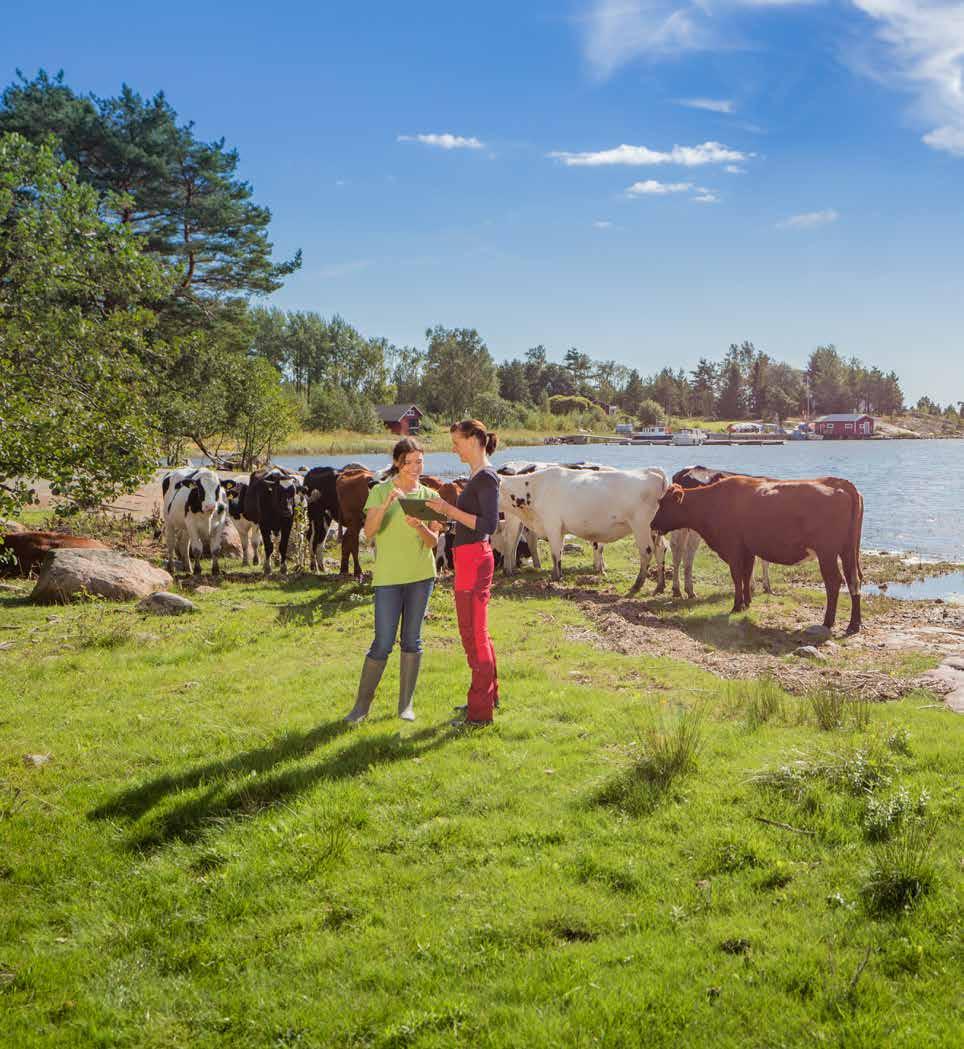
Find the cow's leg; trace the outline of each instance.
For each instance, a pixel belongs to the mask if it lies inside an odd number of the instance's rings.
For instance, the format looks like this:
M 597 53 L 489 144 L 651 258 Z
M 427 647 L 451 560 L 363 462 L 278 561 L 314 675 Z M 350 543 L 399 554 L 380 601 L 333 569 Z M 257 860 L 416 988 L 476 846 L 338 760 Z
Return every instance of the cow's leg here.
M 219 557 L 223 539 L 223 524 L 214 527 L 211 531 L 210 546 L 212 559 L 211 572 L 212 576 L 217 576 L 220 574 L 219 561 Z
M 287 554 L 290 537 L 294 522 L 292 518 L 282 519 L 279 542 L 280 566 L 280 570 L 281 574 L 287 574 Z
M 657 580 L 657 585 L 654 593 L 659 594 L 664 593 L 666 586 L 666 575 L 665 562 L 668 548 L 671 549 L 671 546 L 661 534 L 655 532 L 651 532 L 652 543 L 656 568 Z
M 851 617 L 846 631 L 848 635 L 859 632 L 862 623 L 861 616 L 861 579 L 855 551 L 846 549 L 841 556 L 843 570 L 851 600 Z
M 636 594 L 641 588 L 645 581 L 649 563 L 654 551 L 653 546 L 652 533 L 648 525 L 643 528 L 638 529 L 635 534 L 640 560 L 640 568 L 636 579 L 628 592 L 630 596 Z
M 743 570 L 742 555 L 734 554 L 731 561 L 729 562 L 729 566 L 734 587 L 734 604 L 730 614 L 734 614 L 743 611 Z
M 527 542 L 531 556 L 532 565 L 535 570 L 541 570 L 541 563 L 538 550 L 538 541 L 539 537 L 531 530 L 526 530 L 528 535 Z
M 167 560 L 166 567 L 168 572 L 173 576 L 174 572 L 174 567 L 173 562 L 174 558 L 177 534 L 172 522 L 168 521 L 165 528 L 165 534 L 167 550 Z
M 699 533 L 688 529 L 684 550 L 684 580 L 686 595 L 692 599 L 696 597 L 693 583 L 693 568 L 695 557 L 700 541 Z
M 821 572 L 825 586 L 827 603 L 824 621 L 824 626 L 829 629 L 834 626 L 841 580 L 840 570 L 836 553 L 831 554 L 819 553 L 818 558 Z
M 341 554 L 340 575 L 344 576 L 348 575 L 349 564 L 351 545 L 351 536 L 352 528 L 349 526 L 344 529 L 341 536 Z
M 525 531 L 521 521 L 517 518 L 507 514 L 503 522 L 504 536 L 504 558 L 503 571 L 508 577 L 515 573 L 518 563 L 518 548 Z
M 252 552 L 252 556 L 251 563 L 256 566 L 260 563 L 260 553 L 262 542 L 261 532 L 259 528 L 251 526 L 249 530 L 250 540 Z
M 269 574 L 270 570 L 271 559 L 273 551 L 273 543 L 270 529 L 262 525 L 260 528 L 260 533 L 264 548 L 264 561 L 263 568 L 265 577 Z
M 761 561 L 762 569 L 762 581 L 763 591 L 767 594 L 772 595 L 773 591 L 771 585 L 769 574 L 769 564 L 766 560 Z
M 753 592 L 752 584 L 753 576 L 753 571 L 755 564 L 755 556 L 747 551 L 744 556 L 743 587 L 744 609 L 749 608 L 752 600 Z
M 359 557 L 360 539 L 360 530 L 361 526 L 359 522 L 359 526 L 353 530 L 352 554 L 355 570 L 355 577 L 360 578 L 362 574 Z
M 564 532 L 561 527 L 547 536 L 550 546 L 552 554 L 553 566 L 551 572 L 551 579 L 558 581 L 562 579 L 562 557 L 564 542 Z

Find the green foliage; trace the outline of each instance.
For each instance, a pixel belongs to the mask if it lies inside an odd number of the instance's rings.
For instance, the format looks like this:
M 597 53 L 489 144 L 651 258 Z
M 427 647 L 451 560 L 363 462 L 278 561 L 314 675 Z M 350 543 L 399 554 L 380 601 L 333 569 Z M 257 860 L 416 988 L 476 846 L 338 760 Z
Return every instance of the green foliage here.
M 636 413 L 640 425 L 645 427 L 648 426 L 665 425 L 667 421 L 667 417 L 666 413 L 659 403 L 651 399 L 645 399 L 640 402 L 637 408 Z
M 51 481 L 53 490 L 80 504 L 95 505 L 146 479 L 157 457 L 156 400 L 151 397 L 155 375 L 167 366 L 166 348 L 147 339 L 156 319 L 148 304 L 164 298 L 171 286 L 169 276 L 157 262 L 142 255 L 131 228 L 101 220 L 95 191 L 79 183 L 74 168 L 58 161 L 50 144 L 34 146 L 15 133 L 0 136 L 0 510 L 16 509 L 29 495 L 24 479 L 42 477 Z
M 587 413 L 592 411 L 594 407 L 588 399 L 582 396 L 556 395 L 549 397 L 549 407 L 551 412 L 556 415 L 566 415 L 574 413 Z
M 224 139 L 205 143 L 197 138 L 192 124 L 178 124 L 179 117 L 162 92 L 147 100 L 125 84 L 117 97 L 78 96 L 64 81 L 62 73 L 51 79 L 42 69 L 33 81 L 22 76 L 6 88 L 0 101 L 0 132 L 16 132 L 38 145 L 52 137 L 60 157 L 75 164 L 78 181 L 94 189 L 101 212 L 136 235 L 143 250 L 164 260 L 176 273 L 169 305 L 186 298 L 205 299 L 242 294 L 272 292 L 281 286 L 282 278 L 300 267 L 300 253 L 280 265 L 272 262 L 267 231 L 271 216 L 268 209 L 253 203 L 251 186 L 237 176 L 238 152 L 225 147 Z M 203 323 L 204 313 L 192 312 L 192 324 Z
M 280 374 L 266 361 L 260 358 L 243 358 L 233 370 L 231 381 L 231 393 L 225 425 L 226 432 L 241 456 L 243 469 L 249 469 L 254 462 L 269 460 L 273 450 L 296 428 L 298 421 L 297 405 L 282 388 Z
M 306 421 L 308 428 L 322 431 L 346 429 L 362 433 L 373 433 L 382 430 L 382 425 L 371 403 L 361 395 L 344 390 L 341 386 L 323 386 L 314 388 L 310 396 Z
M 425 358 L 422 387 L 426 410 L 453 421 L 465 417 L 479 398 L 489 395 L 496 396 L 498 391 L 496 369 L 488 348 L 475 329 L 447 329 L 439 325 L 427 330 L 428 350 Z
M 933 821 L 923 818 L 902 820 L 898 830 L 873 847 L 873 862 L 861 891 L 866 906 L 872 914 L 883 916 L 904 912 L 910 909 L 920 897 L 932 889 L 936 883 L 937 873 L 933 858 L 935 827 Z

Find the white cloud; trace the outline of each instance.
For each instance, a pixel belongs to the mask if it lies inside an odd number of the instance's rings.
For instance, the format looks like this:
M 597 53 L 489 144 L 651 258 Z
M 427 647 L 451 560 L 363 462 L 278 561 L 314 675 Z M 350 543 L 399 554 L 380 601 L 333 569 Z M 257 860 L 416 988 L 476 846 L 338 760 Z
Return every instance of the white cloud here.
M 876 36 L 883 52 L 876 57 L 876 71 L 884 80 L 894 80 L 917 95 L 916 109 L 920 119 L 938 126 L 922 137 L 926 145 L 958 155 L 964 155 L 961 143 L 964 138 L 964 3 L 944 0 L 853 0 L 854 5 L 877 24 Z
M 719 197 L 714 191 L 704 190 L 697 195 L 691 198 L 694 202 L 707 203 L 715 203 L 719 202 Z
M 612 149 L 594 152 L 574 152 L 556 151 L 547 155 L 552 158 L 561 160 L 566 166 L 607 166 L 614 165 L 637 166 L 649 166 L 665 164 L 674 164 L 690 167 L 703 165 L 745 161 L 751 154 L 745 154 L 719 143 L 710 141 L 696 146 L 675 146 L 668 152 L 655 151 L 643 146 L 621 145 Z
M 737 165 L 726 165 L 724 169 L 727 173 L 733 174 L 737 175 L 746 173 L 746 169 Z
M 437 134 L 433 133 L 422 133 L 414 135 L 397 135 L 397 142 L 417 142 L 447 150 L 456 149 L 484 149 L 484 145 L 477 137 L 465 137 L 448 133 Z
M 606 220 L 602 220 L 593 222 L 593 228 L 604 230 L 605 229 L 609 229 L 613 227 L 613 222 Z
M 734 112 L 734 102 L 731 100 L 717 100 L 705 98 L 694 98 L 692 99 L 682 99 L 678 100 L 678 104 L 691 108 L 709 111 L 724 114 L 730 114 Z
M 656 180 L 637 181 L 625 190 L 627 196 L 658 195 L 665 195 L 686 192 L 693 188 L 693 184 L 689 182 L 663 183 Z
M 964 157 L 964 127 L 955 127 L 945 126 L 936 129 L 924 135 L 922 141 L 933 148 L 950 153 L 955 156 Z
M 839 213 L 831 208 L 826 210 L 797 214 L 777 223 L 778 228 L 787 229 L 806 229 L 829 224 L 838 221 Z
M 815 0 L 589 0 L 575 20 L 580 29 L 583 55 L 594 76 L 604 79 L 628 62 L 641 57 L 664 57 L 705 50 L 720 50 L 732 44 L 723 15 L 738 7 L 779 7 L 815 2 Z

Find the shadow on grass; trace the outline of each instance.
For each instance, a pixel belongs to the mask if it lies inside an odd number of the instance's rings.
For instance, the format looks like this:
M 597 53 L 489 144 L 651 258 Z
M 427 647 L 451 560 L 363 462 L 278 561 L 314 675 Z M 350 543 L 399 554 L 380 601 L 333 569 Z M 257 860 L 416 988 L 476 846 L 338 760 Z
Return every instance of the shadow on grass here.
M 822 621 L 822 609 L 800 608 L 800 623 L 792 627 L 761 625 L 742 615 L 732 616 L 729 611 L 712 611 L 713 606 L 729 605 L 733 594 L 729 588 L 709 590 L 693 599 L 652 593 L 653 579 L 648 579 L 643 591 L 633 596 L 613 591 L 605 579 L 576 569 L 564 570 L 562 581 L 551 581 L 546 573 L 528 573 L 498 580 L 492 592 L 500 598 L 514 600 L 551 597 L 565 599 L 614 613 L 630 624 L 658 631 L 681 632 L 702 644 L 728 651 L 782 656 L 791 653 L 801 644 L 800 631 L 811 622 Z M 758 593 L 754 607 L 765 608 Z M 839 618 L 847 606 L 842 595 Z
M 131 851 L 151 851 L 175 841 L 192 843 L 227 822 L 252 816 L 288 802 L 320 781 L 332 782 L 363 774 L 373 767 L 419 757 L 461 736 L 457 730 L 445 731 L 439 726 L 425 728 L 401 739 L 396 731 L 364 736 L 313 765 L 299 765 L 266 775 L 257 775 L 280 763 L 306 755 L 324 743 L 353 730 L 341 721 L 327 724 L 304 734 L 288 734 L 271 746 L 250 751 L 229 760 L 202 766 L 177 776 L 165 776 L 124 794 L 89 813 L 90 818 L 125 817 L 133 822 L 171 793 L 209 784 L 206 792 L 174 806 L 129 837 L 126 844 Z

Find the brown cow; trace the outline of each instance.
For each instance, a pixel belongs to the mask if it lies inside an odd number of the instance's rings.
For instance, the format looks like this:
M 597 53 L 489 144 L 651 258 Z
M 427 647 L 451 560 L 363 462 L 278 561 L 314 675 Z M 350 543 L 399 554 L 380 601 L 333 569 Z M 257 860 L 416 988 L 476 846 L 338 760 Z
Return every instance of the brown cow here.
M 752 594 L 752 573 L 756 556 L 775 564 L 795 565 L 813 555 L 818 559 L 827 597 L 824 625 L 829 628 L 834 625 L 841 580 L 838 557 L 851 595 L 852 611 L 847 634 L 857 633 L 861 624 L 860 595 L 861 574 L 859 555 L 864 499 L 850 481 L 829 477 L 806 480 L 784 480 L 731 476 L 710 485 L 687 490 L 674 483 L 663 496 L 652 522 L 653 530 L 663 534 L 682 528 L 693 528 L 730 567 L 735 592 L 733 613 L 749 607 Z
M 364 509 L 373 475 L 370 470 L 362 469 L 345 469 L 340 472 L 335 483 L 336 492 L 341 516 L 340 520 L 345 529 L 342 539 L 342 552 L 340 574 L 348 575 L 349 559 L 353 557 L 356 577 L 362 575 L 359 559 L 359 538 L 364 519 Z
M 50 550 L 65 548 L 100 549 L 111 549 L 97 540 L 47 531 L 25 531 L 5 534 L 2 538 L 2 546 L 13 552 L 17 560 L 19 570 L 25 577 L 39 565 Z
M 420 483 L 438 493 L 439 497 L 450 504 L 455 505 L 460 494 L 465 485 L 466 480 L 462 478 L 447 482 L 431 475 L 421 475 L 419 479 Z

